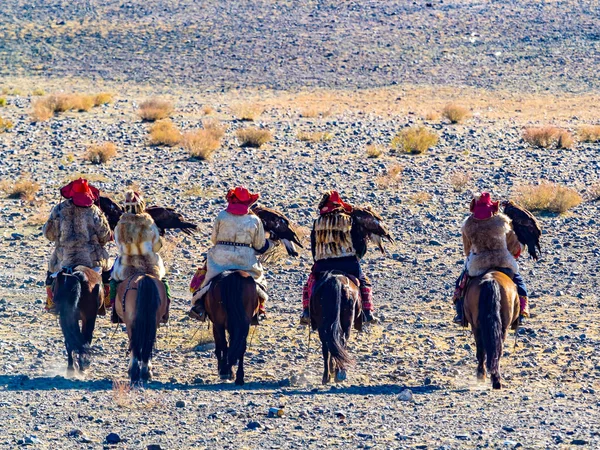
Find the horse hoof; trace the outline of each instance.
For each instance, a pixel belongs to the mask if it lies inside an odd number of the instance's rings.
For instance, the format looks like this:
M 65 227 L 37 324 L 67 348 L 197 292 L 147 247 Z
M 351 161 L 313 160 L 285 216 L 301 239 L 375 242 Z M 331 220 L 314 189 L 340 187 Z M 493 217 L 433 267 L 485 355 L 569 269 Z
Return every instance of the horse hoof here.
M 479 371 L 478 370 L 477 375 L 478 380 L 485 380 L 486 376 L 486 375 L 485 371 Z
M 236 379 L 235 382 L 235 384 L 239 386 L 243 386 L 245 384 L 243 379 Z
M 135 365 L 131 367 L 129 371 L 130 381 L 132 385 L 140 381 L 140 369 L 138 365 Z
M 340 371 L 336 371 L 335 377 L 335 381 L 338 382 L 342 382 L 346 380 L 347 376 L 347 374 L 345 370 L 338 370 Z
M 500 381 L 497 381 L 493 382 L 493 389 L 498 389 L 498 390 L 502 388 L 502 385 Z
M 147 369 L 142 369 L 141 373 L 141 377 L 142 381 L 147 382 L 151 380 L 152 378 L 152 371 Z

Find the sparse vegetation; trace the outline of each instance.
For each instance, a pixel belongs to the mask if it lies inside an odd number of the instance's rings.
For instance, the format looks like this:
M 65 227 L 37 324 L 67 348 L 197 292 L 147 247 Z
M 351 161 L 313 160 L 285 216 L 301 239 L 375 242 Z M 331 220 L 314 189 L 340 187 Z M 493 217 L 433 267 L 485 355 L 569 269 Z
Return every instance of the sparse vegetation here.
M 107 92 L 103 92 L 94 95 L 94 106 L 99 106 L 107 104 L 112 103 L 114 99 L 114 94 L 112 93 Z
M 258 105 L 254 104 L 239 104 L 232 107 L 233 115 L 238 119 L 244 121 L 254 121 L 264 112 L 264 108 Z
M 439 139 L 437 135 L 423 126 L 414 126 L 401 130 L 393 139 L 391 144 L 394 149 L 399 149 L 407 153 L 417 154 L 421 154 L 437 144 Z
M 66 184 L 77 179 L 82 178 L 86 179 L 91 183 L 106 182 L 110 180 L 106 176 L 102 174 L 92 173 L 87 173 L 77 172 L 68 175 L 62 182 L 62 184 Z
M 29 201 L 33 200 L 40 187 L 38 183 L 32 180 L 28 174 L 25 174 L 20 176 L 15 182 L 5 181 L 0 182 L 0 190 L 4 192 L 7 198 L 24 200 Z
M 566 130 L 559 130 L 557 137 L 557 148 L 564 149 L 568 149 L 573 148 L 575 142 L 573 137 L 571 133 Z
M 46 121 L 56 114 L 68 111 L 88 111 L 96 105 L 94 95 L 71 93 L 61 93 L 45 96 L 33 102 L 33 109 L 31 116 L 34 121 Z
M 175 124 L 169 119 L 164 119 L 154 123 L 150 129 L 150 141 L 151 145 L 164 145 L 172 147 L 178 145 L 181 141 L 183 136 L 181 132 Z
M 440 115 L 439 113 L 434 111 L 431 111 L 425 114 L 425 120 L 430 121 L 435 121 L 439 120 L 441 116 Z
M 20 89 L 13 87 L 4 87 L 2 90 L 2 94 L 7 95 L 15 96 L 19 96 L 22 95 L 22 91 Z
M 452 103 L 445 106 L 442 112 L 443 117 L 449 120 L 452 124 L 460 123 L 470 117 L 470 113 L 468 109 L 464 107 L 457 104 Z
M 141 103 L 138 110 L 138 114 L 142 120 L 151 122 L 167 118 L 173 113 L 174 109 L 173 103 L 168 100 L 156 98 L 152 98 Z
M 578 137 L 581 142 L 593 143 L 600 142 L 600 125 L 585 125 L 580 128 L 578 132 Z
M 40 88 L 36 88 L 32 91 L 32 95 L 35 96 L 44 96 L 46 94 L 44 90 Z
M 315 132 L 311 132 L 299 131 L 297 136 L 300 141 L 307 142 L 311 142 L 313 143 L 330 141 L 333 137 L 333 134 L 328 132 L 323 132 L 319 131 Z
M 225 133 L 225 129 L 217 120 L 207 120 L 203 122 L 203 129 L 191 131 L 184 134 L 182 145 L 185 150 L 193 157 L 204 160 L 209 159 L 214 152 L 221 146 L 221 140 Z
M 204 105 L 201 110 L 204 115 L 211 115 L 215 113 L 215 111 L 213 107 L 209 105 Z
M 311 107 L 307 107 L 302 109 L 299 113 L 301 118 L 315 118 L 322 117 L 324 118 L 329 116 L 333 113 L 332 108 L 321 108 L 313 106 Z
M 388 168 L 385 174 L 377 177 L 376 180 L 377 185 L 381 188 L 396 188 L 400 186 L 402 179 L 402 173 L 404 169 L 403 165 L 395 164 Z
M 376 144 L 370 144 L 366 146 L 366 153 L 368 158 L 376 158 L 380 157 L 383 153 L 384 149 L 383 146 Z
M 115 144 L 110 142 L 103 142 L 105 143 L 91 145 L 87 150 L 85 154 L 85 159 L 93 164 L 104 164 L 117 155 L 117 150 Z
M 7 103 L 7 101 L 5 97 L 0 97 L 0 107 L 5 107 Z
M 427 192 L 423 191 L 419 191 L 411 194 L 408 197 L 408 202 L 415 205 L 424 205 L 430 203 L 432 199 L 432 195 Z
M 538 185 L 526 185 L 520 186 L 515 189 L 515 199 L 524 207 L 532 211 L 544 211 L 558 213 L 563 213 L 579 205 L 582 201 L 581 195 L 575 190 L 569 187 L 549 182 L 543 182 Z
M 468 172 L 458 171 L 451 174 L 449 178 L 449 181 L 455 192 L 464 192 L 469 183 L 471 179 L 471 174 Z
M 13 122 L 8 119 L 3 119 L 5 118 L 0 117 L 0 133 L 3 133 L 10 129 L 12 129 L 14 126 Z
M 525 142 L 532 146 L 543 148 L 547 148 L 551 146 L 556 143 L 560 131 L 557 127 L 551 126 L 546 126 L 542 127 L 534 127 L 526 128 L 523 133 L 523 138 Z
M 272 135 L 270 131 L 265 129 L 253 128 L 245 128 L 243 129 L 238 129 L 236 134 L 239 141 L 241 147 L 249 147 L 258 148 L 270 141 L 272 139 Z

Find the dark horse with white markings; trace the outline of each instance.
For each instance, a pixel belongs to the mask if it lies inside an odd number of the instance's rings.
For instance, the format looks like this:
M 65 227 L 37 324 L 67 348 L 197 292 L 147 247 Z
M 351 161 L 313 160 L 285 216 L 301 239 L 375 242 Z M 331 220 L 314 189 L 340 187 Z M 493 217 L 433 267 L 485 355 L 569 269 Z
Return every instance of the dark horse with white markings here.
M 235 380 L 235 384 L 244 385 L 244 374 L 243 363 L 247 345 L 247 339 L 252 318 L 258 312 L 259 302 L 256 283 L 249 273 L 242 271 L 233 271 L 221 274 L 212 279 L 210 288 L 206 294 L 205 307 L 208 316 L 213 324 L 213 332 L 215 343 L 215 351 L 218 362 L 218 372 L 222 380 L 233 380 L 232 365 L 238 364 Z M 226 337 L 226 330 L 229 336 L 229 346 Z
M 84 371 L 90 364 L 89 356 L 92 337 L 99 308 L 103 306 L 103 293 L 101 287 L 101 274 L 86 266 L 76 266 L 69 268 L 63 268 L 57 275 L 54 284 L 53 292 L 59 317 L 59 322 L 64 336 L 68 359 L 68 371 L 74 371 L 74 355 L 77 354 L 77 363 L 79 371 Z M 78 324 L 81 319 L 81 328 Z
M 310 301 L 310 311 L 311 325 L 313 330 L 317 329 L 322 343 L 322 349 L 324 361 L 323 384 L 327 384 L 330 380 L 332 371 L 335 373 L 335 381 L 340 382 L 346 380 L 346 369 L 352 364 L 352 359 L 346 347 L 350 337 L 351 328 L 354 323 L 359 330 L 362 324 L 361 319 L 361 307 L 359 287 L 349 276 L 341 272 L 330 271 L 318 274 Z
M 479 379 L 485 379 L 486 373 L 485 365 L 490 373 L 493 389 L 501 389 L 501 379 L 499 364 L 503 349 L 503 343 L 506 338 L 508 327 L 518 328 L 518 324 L 520 309 L 520 305 L 515 283 L 503 271 L 491 270 L 482 276 L 471 279 L 465 293 L 464 312 L 465 320 L 470 324 L 476 343 L 478 364 L 477 375 Z

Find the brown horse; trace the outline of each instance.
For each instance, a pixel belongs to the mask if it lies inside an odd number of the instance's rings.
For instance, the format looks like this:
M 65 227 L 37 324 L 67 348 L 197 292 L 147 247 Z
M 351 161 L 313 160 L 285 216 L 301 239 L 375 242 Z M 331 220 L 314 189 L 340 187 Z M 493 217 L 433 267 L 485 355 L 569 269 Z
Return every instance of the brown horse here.
M 322 383 L 327 384 L 331 377 L 331 372 L 335 372 L 335 381 L 340 382 L 346 380 L 346 370 L 353 361 L 346 347 L 353 323 L 360 329 L 361 305 L 358 285 L 345 274 L 340 272 L 330 271 L 319 274 L 313 290 L 310 303 L 310 309 L 311 325 L 313 330 L 318 329 L 324 361 L 324 369 Z
M 234 271 L 221 274 L 212 280 L 211 286 L 206 294 L 205 307 L 208 316 L 213 324 L 213 332 L 215 343 L 215 351 L 218 362 L 218 372 L 222 380 L 233 380 L 233 374 L 232 365 L 238 364 L 235 380 L 236 385 L 244 385 L 244 376 L 243 361 L 247 346 L 247 339 L 252 318 L 258 311 L 259 301 L 256 284 L 251 275 L 243 271 Z M 226 337 L 225 330 L 229 335 L 229 347 Z
M 69 268 L 63 268 L 58 274 L 54 284 L 53 293 L 59 316 L 59 322 L 64 336 L 68 359 L 68 371 L 74 371 L 74 354 L 77 354 L 78 369 L 83 372 L 90 364 L 89 356 L 92 337 L 99 308 L 103 306 L 103 292 L 101 288 L 101 274 L 86 266 L 77 266 Z M 79 321 L 82 323 L 80 328 Z
M 153 351 L 159 324 L 167 311 L 167 298 L 164 284 L 157 278 L 151 275 L 135 274 L 119 284 L 115 301 L 115 307 L 117 314 L 126 325 L 130 343 L 129 347 L 130 355 L 129 376 L 132 384 L 141 381 L 149 381 L 152 376 L 150 359 Z
M 491 376 L 493 388 L 498 389 L 502 388 L 499 367 L 499 362 L 502 355 L 503 345 L 507 335 L 508 326 L 518 327 L 520 307 L 516 286 L 509 276 L 500 271 L 492 270 L 481 276 L 473 278 L 470 282 L 465 293 L 464 312 L 465 320 L 470 324 L 476 342 L 478 365 L 477 374 L 479 379 L 485 379 L 486 373 L 484 361 Z

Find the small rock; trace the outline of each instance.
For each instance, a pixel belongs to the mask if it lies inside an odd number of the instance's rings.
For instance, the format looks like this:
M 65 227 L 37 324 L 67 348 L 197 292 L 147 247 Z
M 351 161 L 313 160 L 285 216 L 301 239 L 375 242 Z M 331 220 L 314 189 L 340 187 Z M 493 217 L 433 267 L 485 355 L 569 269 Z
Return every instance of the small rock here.
M 585 440 L 581 439 L 575 439 L 571 441 L 571 445 L 586 445 L 589 443 Z
M 149 444 L 148 446 L 147 444 L 146 450 L 162 450 L 162 447 L 158 444 Z
M 254 430 L 262 427 L 262 425 L 257 421 L 250 421 L 246 426 L 247 429 Z
M 397 399 L 401 401 L 412 401 L 413 399 L 413 395 L 411 390 L 407 389 L 405 389 L 398 395 Z
M 107 444 L 116 444 L 121 442 L 121 440 L 120 436 L 116 433 L 111 432 L 106 436 L 105 440 Z
M 178 408 L 184 408 L 186 406 L 186 402 L 182 400 L 180 400 L 176 402 L 175 406 Z
M 508 426 L 504 426 L 501 428 L 505 431 L 509 432 L 513 432 L 516 430 L 512 427 Z

